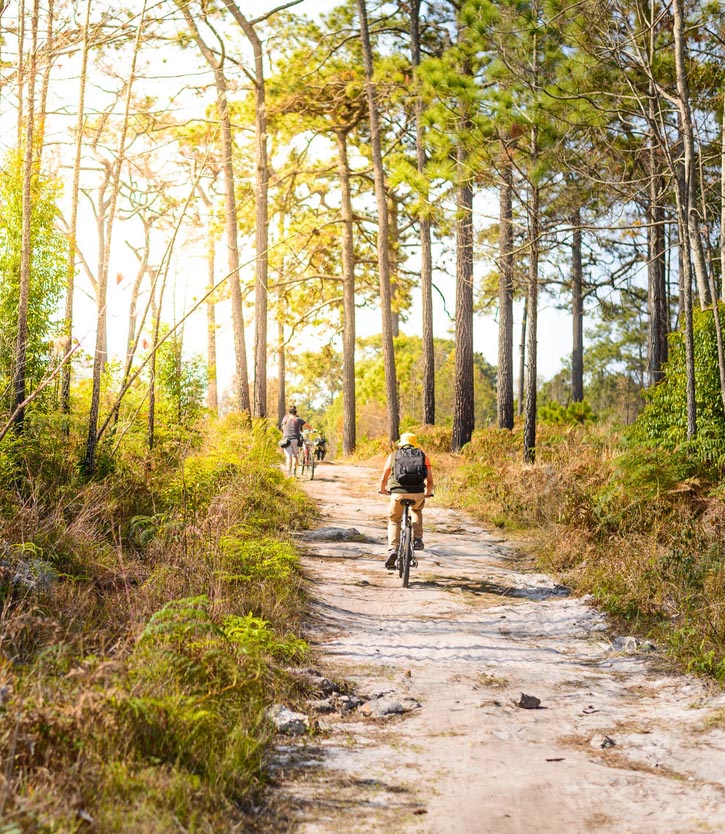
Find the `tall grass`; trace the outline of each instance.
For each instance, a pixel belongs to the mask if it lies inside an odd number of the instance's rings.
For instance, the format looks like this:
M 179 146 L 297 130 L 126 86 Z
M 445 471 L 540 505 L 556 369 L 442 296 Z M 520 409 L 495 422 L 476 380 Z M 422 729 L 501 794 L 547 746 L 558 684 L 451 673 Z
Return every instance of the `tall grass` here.
M 73 465 L 74 456 L 46 431 L 26 440 L 25 449 L 14 449 L 14 478 L 0 496 L 0 819 L 9 831 L 36 832 L 152 832 L 228 830 L 240 821 L 262 778 L 269 729 L 263 717 L 265 705 L 291 692 L 291 678 L 284 669 L 305 658 L 306 646 L 297 635 L 305 601 L 290 533 L 314 512 L 305 498 L 281 473 L 274 438 L 262 424 L 250 429 L 231 418 L 208 426 L 188 442 L 160 449 L 150 466 L 131 453 L 118 455 L 102 480 L 84 484 Z
M 521 459 L 522 440 L 520 426 L 512 432 L 490 428 L 476 433 L 462 455 L 454 457 L 438 487 L 450 502 L 518 537 L 526 548 L 535 553 L 543 567 L 553 571 L 582 593 L 591 593 L 618 620 L 621 627 L 654 637 L 686 668 L 725 680 L 725 506 L 717 470 L 709 463 L 693 456 L 687 447 L 666 451 L 640 443 L 629 443 L 608 425 L 566 427 L 540 426 L 536 465 L 525 465 Z

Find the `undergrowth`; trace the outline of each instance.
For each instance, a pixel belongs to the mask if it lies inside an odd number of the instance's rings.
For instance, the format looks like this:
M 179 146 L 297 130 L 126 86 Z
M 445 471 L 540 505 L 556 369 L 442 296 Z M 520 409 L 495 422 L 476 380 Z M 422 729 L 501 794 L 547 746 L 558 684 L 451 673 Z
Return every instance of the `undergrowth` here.
M 479 430 L 438 483 L 437 491 L 449 502 L 519 537 L 537 556 L 542 566 L 555 572 L 581 593 L 591 593 L 624 627 L 657 639 L 685 668 L 725 680 L 725 512 L 718 468 L 709 457 L 684 444 L 670 450 L 629 438 L 603 425 L 563 427 L 540 425 L 535 465 L 522 463 L 522 430 Z
M 83 482 L 60 435 L 39 430 L 14 451 L 13 485 L 0 495 L 0 832 L 212 832 L 240 825 L 263 776 L 269 728 L 263 714 L 267 704 L 292 693 L 292 678 L 285 669 L 305 659 L 308 648 L 298 635 L 304 600 L 291 531 L 302 526 L 313 511 L 306 498 L 281 474 L 274 436 L 262 424 L 250 429 L 231 418 L 161 450 L 150 468 L 127 450 L 99 481 Z

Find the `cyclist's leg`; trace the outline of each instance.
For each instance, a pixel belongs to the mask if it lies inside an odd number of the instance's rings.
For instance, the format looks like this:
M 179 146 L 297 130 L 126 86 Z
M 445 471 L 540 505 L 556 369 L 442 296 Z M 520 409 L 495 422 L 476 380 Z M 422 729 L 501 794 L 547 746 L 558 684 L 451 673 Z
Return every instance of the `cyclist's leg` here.
M 400 541 L 401 521 L 403 514 L 403 507 L 400 501 L 402 494 L 392 494 L 390 497 L 388 512 L 388 546 L 390 550 L 398 549 Z
M 422 540 L 423 536 L 423 508 L 425 504 L 425 496 L 421 494 L 410 494 L 406 496 L 416 501 L 411 507 L 413 534 L 414 539 Z
M 286 469 L 288 477 L 292 476 L 293 460 L 294 455 L 292 445 L 295 441 L 291 441 L 284 449 L 286 465 Z

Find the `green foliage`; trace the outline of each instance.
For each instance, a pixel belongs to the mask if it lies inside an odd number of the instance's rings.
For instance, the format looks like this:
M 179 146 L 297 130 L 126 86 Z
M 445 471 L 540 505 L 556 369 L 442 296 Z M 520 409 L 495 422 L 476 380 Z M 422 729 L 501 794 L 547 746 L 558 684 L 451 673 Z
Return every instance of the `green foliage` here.
M 234 536 L 224 536 L 219 541 L 222 558 L 222 568 L 218 578 L 225 582 L 279 580 L 288 579 L 299 564 L 296 551 L 290 543 L 269 537 L 241 539 Z
M 540 406 L 537 411 L 538 417 L 541 422 L 557 425 L 573 425 L 578 424 L 583 425 L 594 422 L 597 418 L 588 402 L 569 403 L 566 407 L 555 401 L 550 401 Z
M 36 173 L 31 182 L 32 213 L 31 218 L 31 275 L 28 315 L 27 377 L 28 391 L 42 379 L 52 358 L 53 350 L 52 337 L 58 333 L 57 305 L 65 284 L 68 244 L 55 225 L 59 188 L 58 183 Z M 13 151 L 8 156 L 0 173 L 0 389 L 5 391 L 12 376 L 16 334 L 22 240 L 22 159 L 19 152 Z
M 160 395 L 162 416 L 166 416 L 168 420 L 180 426 L 189 427 L 195 423 L 203 413 L 207 379 L 206 364 L 202 357 L 198 356 L 187 358 L 183 356 L 183 338 L 177 331 L 167 339 L 158 351 L 156 372 Z
M 712 311 L 697 311 L 693 313 L 695 373 L 695 386 L 698 434 L 697 438 L 687 441 L 687 409 L 685 349 L 683 335 L 680 330 L 670 335 L 669 359 L 665 369 L 665 379 L 645 392 L 647 405 L 629 434 L 634 442 L 654 442 L 669 452 L 682 445 L 694 460 L 722 467 L 725 462 L 725 419 L 720 388 L 715 324 Z M 720 318 L 725 317 L 725 305 L 720 304 Z

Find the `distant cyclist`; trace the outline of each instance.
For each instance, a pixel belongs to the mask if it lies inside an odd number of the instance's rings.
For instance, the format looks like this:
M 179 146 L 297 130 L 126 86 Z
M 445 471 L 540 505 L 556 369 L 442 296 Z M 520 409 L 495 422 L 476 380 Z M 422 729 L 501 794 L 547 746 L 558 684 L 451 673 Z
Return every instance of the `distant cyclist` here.
M 385 566 L 388 570 L 394 570 L 400 541 L 400 530 L 403 507 L 400 501 L 405 498 L 412 499 L 415 503 L 411 506 L 413 526 L 414 549 L 419 550 L 424 549 L 423 536 L 423 510 L 425 498 L 433 496 L 433 477 L 431 464 L 428 457 L 418 444 L 417 435 L 410 433 L 403 433 L 398 443 L 399 448 L 388 456 L 381 477 L 379 493 L 390 495 L 388 530 L 388 553 Z
M 297 416 L 297 410 L 294 405 L 290 405 L 287 413 L 283 418 L 280 425 L 283 437 L 283 441 L 289 440 L 289 443 L 283 447 L 286 456 L 287 464 L 287 476 L 291 476 L 296 473 L 298 458 L 298 454 L 302 440 L 302 432 L 306 424 L 305 420 Z

